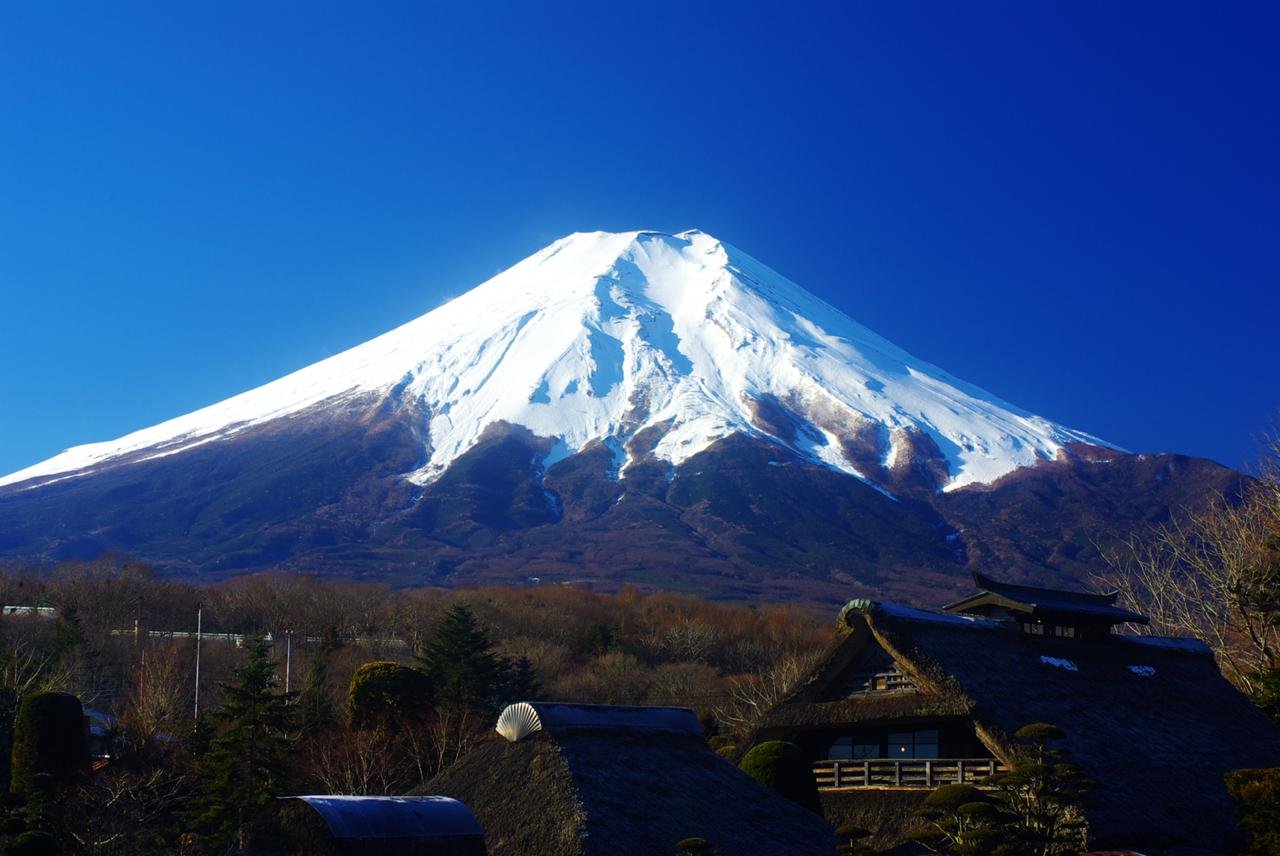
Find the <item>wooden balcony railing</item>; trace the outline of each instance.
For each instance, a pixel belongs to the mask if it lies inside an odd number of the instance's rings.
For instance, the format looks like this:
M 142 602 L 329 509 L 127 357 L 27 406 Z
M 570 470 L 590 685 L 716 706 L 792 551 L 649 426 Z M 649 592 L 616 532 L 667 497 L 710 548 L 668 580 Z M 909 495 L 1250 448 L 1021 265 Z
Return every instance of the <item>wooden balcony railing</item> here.
M 961 783 L 976 784 L 981 780 L 1006 769 L 997 759 L 878 759 L 836 760 L 819 761 L 812 766 L 819 789 L 854 788 L 934 788 L 947 784 Z

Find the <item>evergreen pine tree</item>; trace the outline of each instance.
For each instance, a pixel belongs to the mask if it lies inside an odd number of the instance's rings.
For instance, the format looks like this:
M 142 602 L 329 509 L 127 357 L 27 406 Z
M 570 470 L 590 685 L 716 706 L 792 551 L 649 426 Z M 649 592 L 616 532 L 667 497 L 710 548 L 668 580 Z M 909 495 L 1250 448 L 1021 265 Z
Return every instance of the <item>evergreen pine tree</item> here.
M 526 701 L 535 701 L 541 698 L 541 686 L 532 663 L 527 656 L 522 656 L 513 661 L 503 660 L 505 675 L 500 701 L 504 704 Z
M 437 701 L 442 704 L 488 712 L 492 711 L 497 693 L 502 687 L 505 677 L 504 663 L 494 654 L 491 640 L 470 609 L 461 603 L 449 609 L 420 659 L 423 671 L 430 677 L 435 688 Z
M 234 671 L 235 681 L 221 685 L 225 701 L 211 716 L 220 729 L 200 763 L 203 791 L 184 814 L 188 827 L 201 833 L 216 847 L 235 842 L 243 848 L 252 821 L 260 809 L 282 792 L 288 779 L 288 754 L 290 747 L 291 712 L 284 694 L 277 692 L 276 663 L 270 659 L 268 645 L 263 638 L 248 641 L 248 660 Z
M 1254 696 L 1255 703 L 1280 727 L 1280 656 L 1276 656 L 1267 668 L 1255 674 L 1255 684 L 1256 688 Z
M 197 762 L 205 756 L 208 752 L 216 733 L 209 713 L 203 711 L 200 716 L 194 720 L 191 730 L 184 735 L 181 742 L 183 748 L 189 756 Z
M 73 605 L 65 605 L 59 612 L 55 627 L 54 636 L 50 645 L 50 659 L 59 662 L 71 662 L 75 654 L 86 645 L 87 640 L 82 623 L 77 611 Z
M 331 657 L 342 645 L 336 630 L 328 626 L 322 633 L 320 643 L 306 671 L 296 707 L 301 734 L 313 735 L 337 723 L 337 714 L 329 688 Z
M 1071 760 L 1069 751 L 1049 746 L 1065 736 L 1061 729 L 1050 723 L 1032 723 L 1021 728 L 1014 734 L 1021 742 L 1020 757 L 1008 771 L 988 778 L 984 784 L 993 789 L 1014 819 L 1006 828 L 1010 852 L 1045 854 L 1073 853 L 1084 840 L 1084 822 L 1081 809 L 1094 785 Z

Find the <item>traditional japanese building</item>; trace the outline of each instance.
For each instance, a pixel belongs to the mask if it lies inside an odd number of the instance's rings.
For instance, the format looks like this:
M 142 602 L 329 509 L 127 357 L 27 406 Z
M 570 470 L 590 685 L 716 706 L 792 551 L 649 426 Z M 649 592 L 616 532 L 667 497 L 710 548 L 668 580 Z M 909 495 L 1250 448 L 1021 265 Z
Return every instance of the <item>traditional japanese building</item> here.
M 1051 722 L 1067 734 L 1060 744 L 1098 785 L 1086 811 L 1092 847 L 1165 847 L 1183 845 L 1232 852 L 1237 839 L 1234 807 L 1224 788 L 1223 774 L 1237 768 L 1280 766 L 1280 731 L 1221 675 L 1209 649 L 1198 641 L 1121 634 L 1119 627 L 1146 624 L 1147 618 L 1116 606 L 1117 597 L 1010 585 L 976 574 L 977 592 L 936 612 L 855 599 L 840 612 L 837 637 L 811 677 L 769 714 L 751 742 L 779 738 L 797 743 L 811 755 L 828 819 L 837 824 L 853 820 L 877 832 L 883 844 L 910 827 L 912 811 L 933 787 L 958 781 L 975 783 L 1015 761 L 1013 733 L 1028 723 Z
M 761 856 L 829 856 L 836 846 L 832 828 L 822 817 L 766 788 L 709 749 L 697 716 L 689 709 L 523 702 L 506 707 L 496 725 L 496 734 L 436 776 L 423 789 L 465 801 L 484 828 L 489 856 L 611 856 L 615 854 L 672 854 L 682 839 L 700 837 L 725 854 L 757 854 Z

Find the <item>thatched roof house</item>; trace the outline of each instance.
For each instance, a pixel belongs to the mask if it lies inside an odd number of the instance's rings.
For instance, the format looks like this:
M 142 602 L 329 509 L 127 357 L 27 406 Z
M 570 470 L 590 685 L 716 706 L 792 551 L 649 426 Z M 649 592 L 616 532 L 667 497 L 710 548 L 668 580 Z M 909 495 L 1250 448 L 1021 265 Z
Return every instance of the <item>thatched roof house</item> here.
M 696 836 L 721 847 L 725 854 L 831 854 L 835 843 L 830 825 L 822 818 L 764 788 L 708 748 L 695 715 L 684 709 L 521 703 L 505 710 L 496 735 L 429 782 L 423 790 L 455 797 L 469 805 L 485 829 L 490 855 L 543 853 L 547 856 L 630 853 L 673 854 L 678 841 Z
M 437 796 L 396 797 L 391 796 L 310 795 L 277 799 L 254 828 L 249 852 L 255 856 L 485 856 L 484 832 L 467 806 L 453 799 Z
M 950 607 L 979 613 L 934 612 L 854 600 L 841 611 L 838 638 L 808 680 L 769 715 L 754 739 L 787 739 L 801 744 L 813 757 L 827 806 L 837 794 L 847 807 L 871 800 L 880 816 L 896 799 L 900 820 L 909 817 L 912 791 L 918 800 L 930 787 L 958 780 L 975 781 L 1015 759 L 1010 735 L 1027 723 L 1052 722 L 1067 733 L 1061 745 L 1099 786 L 1087 811 L 1092 847 L 1156 847 L 1182 845 L 1232 852 L 1238 838 L 1234 807 L 1224 788 L 1223 774 L 1236 768 L 1280 766 L 1280 731 L 1222 677 L 1208 648 L 1196 641 L 1110 634 L 1110 625 L 1146 619 L 1115 608 L 1113 598 L 1006 585 L 978 576 L 979 593 Z

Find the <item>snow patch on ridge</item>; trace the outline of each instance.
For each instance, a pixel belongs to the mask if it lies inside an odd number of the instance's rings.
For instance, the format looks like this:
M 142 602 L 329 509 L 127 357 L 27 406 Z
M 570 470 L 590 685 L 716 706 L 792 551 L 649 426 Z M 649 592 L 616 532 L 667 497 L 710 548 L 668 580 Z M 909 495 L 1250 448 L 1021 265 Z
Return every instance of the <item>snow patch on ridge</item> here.
M 368 395 L 426 416 L 422 440 L 431 455 L 407 477 L 418 485 L 434 481 L 494 423 L 507 422 L 556 441 L 542 465 L 548 467 L 596 440 L 609 446 L 618 478 L 632 462 L 629 441 L 647 427 L 667 426 L 651 453 L 674 467 L 734 432 L 769 437 L 811 460 L 871 481 L 847 455 L 845 444 L 861 426 L 879 425 L 883 465 L 892 469 L 910 452 L 906 431 L 917 431 L 936 442 L 950 469 L 943 490 L 992 481 L 1016 468 L 1055 458 L 1070 444 L 1106 445 L 1099 440 L 1036 417 L 911 356 L 744 253 L 695 229 L 672 236 L 655 232 L 579 233 L 567 236 L 450 302 L 382 336 L 249 392 L 110 442 L 82 446 L 0 479 L 0 485 L 86 472 L 103 465 L 174 454 L 319 405 L 348 406 Z M 760 425 L 756 402 L 781 401 L 800 424 L 793 436 L 781 437 Z

